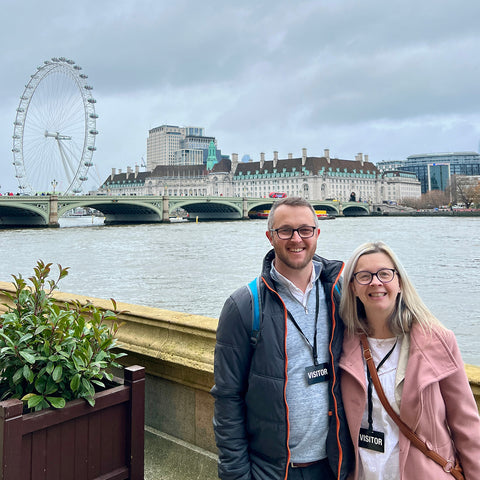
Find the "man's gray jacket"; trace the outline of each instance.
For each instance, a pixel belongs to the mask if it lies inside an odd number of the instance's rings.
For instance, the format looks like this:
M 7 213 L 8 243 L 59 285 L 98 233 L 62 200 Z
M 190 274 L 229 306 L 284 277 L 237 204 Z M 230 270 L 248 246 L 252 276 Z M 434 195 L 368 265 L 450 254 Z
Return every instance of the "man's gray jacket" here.
M 224 480 L 269 480 L 286 478 L 290 459 L 288 407 L 285 396 L 287 377 L 286 331 L 287 312 L 284 304 L 276 290 L 270 274 L 271 265 L 275 255 L 273 249 L 264 258 L 259 293 L 262 312 L 259 337 L 255 348 L 251 345 L 252 319 L 252 298 L 247 286 L 238 289 L 225 302 L 218 324 L 214 366 L 215 384 L 211 391 L 215 399 L 214 422 L 215 437 L 219 453 L 219 477 Z M 330 380 L 329 391 L 329 430 L 326 444 L 328 459 L 337 480 L 344 480 L 353 467 L 353 450 L 343 408 L 340 389 L 338 362 L 341 353 L 343 338 L 343 323 L 338 315 L 340 292 L 340 277 L 344 264 L 339 261 L 331 261 L 315 256 L 315 260 L 322 263 L 323 267 L 319 280 L 325 290 L 330 324 L 329 355 Z

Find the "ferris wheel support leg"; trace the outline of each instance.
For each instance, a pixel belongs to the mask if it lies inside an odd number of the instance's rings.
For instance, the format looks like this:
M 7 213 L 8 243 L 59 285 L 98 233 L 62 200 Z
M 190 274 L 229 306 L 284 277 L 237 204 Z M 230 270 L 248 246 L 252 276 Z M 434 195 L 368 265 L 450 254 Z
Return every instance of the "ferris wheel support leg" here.
M 50 195 L 49 200 L 49 217 L 48 226 L 50 227 L 57 228 L 60 226 L 58 220 L 58 196 L 56 195 Z

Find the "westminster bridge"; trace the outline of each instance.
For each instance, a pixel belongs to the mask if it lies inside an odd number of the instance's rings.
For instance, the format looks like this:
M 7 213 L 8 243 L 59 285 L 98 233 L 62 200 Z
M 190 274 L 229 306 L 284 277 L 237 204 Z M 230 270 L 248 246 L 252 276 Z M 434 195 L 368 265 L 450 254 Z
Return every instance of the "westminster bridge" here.
M 256 212 L 270 209 L 275 200 L 271 198 L 195 196 L 114 196 L 97 195 L 68 196 L 48 195 L 44 196 L 0 196 L 0 227 L 59 227 L 58 219 L 72 210 L 79 208 L 92 208 L 104 214 L 106 225 L 141 223 L 154 223 L 169 222 L 171 217 L 180 209 L 186 210 L 189 220 L 211 221 L 220 220 L 238 220 L 255 218 Z M 371 207 L 366 203 L 309 200 L 315 210 L 325 210 L 329 216 L 351 216 L 370 215 Z

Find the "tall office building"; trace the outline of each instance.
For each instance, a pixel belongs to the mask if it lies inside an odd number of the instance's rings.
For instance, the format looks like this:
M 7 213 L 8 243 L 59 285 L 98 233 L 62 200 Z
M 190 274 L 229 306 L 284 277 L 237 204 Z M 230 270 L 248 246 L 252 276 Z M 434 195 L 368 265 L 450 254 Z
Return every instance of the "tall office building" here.
M 171 125 L 163 125 L 149 130 L 149 135 L 147 141 L 147 170 L 153 171 L 156 166 L 161 165 L 174 165 L 176 152 L 180 149 L 180 143 L 185 137 L 185 128 Z
M 149 130 L 149 136 L 147 140 L 147 170 L 152 171 L 159 165 L 199 165 L 206 164 L 211 142 L 213 142 L 216 148 L 217 144 L 215 137 L 204 136 L 204 128 L 198 127 L 182 127 L 170 125 L 163 125 Z M 217 161 L 221 161 L 221 154 L 220 150 L 216 150 Z

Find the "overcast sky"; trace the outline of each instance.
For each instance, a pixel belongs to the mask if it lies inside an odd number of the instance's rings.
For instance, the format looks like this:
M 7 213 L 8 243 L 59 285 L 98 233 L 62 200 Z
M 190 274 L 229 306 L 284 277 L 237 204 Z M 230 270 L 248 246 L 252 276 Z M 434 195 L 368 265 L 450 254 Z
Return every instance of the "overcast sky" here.
M 2 0 L 0 103 L 0 191 L 18 190 L 12 159 L 13 120 L 25 85 L 42 61 L 61 56 L 75 60 L 89 77 L 97 104 L 97 150 L 93 158 L 102 182 L 112 169 L 138 165 L 145 158 L 148 129 L 164 124 L 204 127 L 206 135 L 215 136 L 223 154 L 249 154 L 256 160 L 263 151 L 270 160 L 275 149 L 283 159 L 291 152 L 298 157 L 305 146 L 310 156 L 322 156 L 325 148 L 338 158 L 353 159 L 359 151 L 369 155 L 371 161 L 402 159 L 419 152 L 478 151 L 480 138 L 480 33 L 480 2 L 476 0 L 296 0 L 240 1 L 156 0 L 75 0 Z

